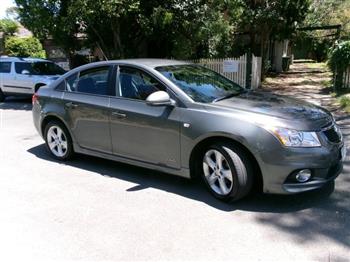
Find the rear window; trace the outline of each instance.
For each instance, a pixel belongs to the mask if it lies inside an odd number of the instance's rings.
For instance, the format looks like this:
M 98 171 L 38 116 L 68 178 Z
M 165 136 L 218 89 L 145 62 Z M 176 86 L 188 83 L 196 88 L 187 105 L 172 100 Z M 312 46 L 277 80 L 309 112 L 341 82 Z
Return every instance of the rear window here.
M 11 69 L 11 62 L 0 62 L 0 73 L 10 73 Z
M 16 62 L 15 65 L 15 70 L 17 74 L 22 74 L 24 69 L 25 70 L 31 75 L 61 75 L 65 73 L 66 72 L 62 68 L 55 64 L 51 62 Z
M 32 70 L 33 71 L 30 63 L 22 63 L 24 62 L 18 63 L 16 61 L 15 66 L 15 70 L 17 74 L 21 74 L 23 70 L 29 71 L 27 72 L 30 74 L 32 74 Z

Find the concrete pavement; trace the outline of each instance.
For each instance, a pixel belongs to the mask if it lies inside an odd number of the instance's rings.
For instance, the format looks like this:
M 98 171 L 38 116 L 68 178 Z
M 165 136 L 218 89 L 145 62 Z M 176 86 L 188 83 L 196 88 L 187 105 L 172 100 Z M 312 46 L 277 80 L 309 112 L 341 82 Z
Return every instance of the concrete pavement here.
M 199 260 L 288 261 L 293 260 L 350 261 L 350 164 L 347 156 L 344 173 L 336 180 L 335 188 L 331 185 L 319 191 L 293 196 L 257 195 L 234 204 L 226 204 L 216 200 L 201 186 L 181 178 L 92 157 L 78 156 L 75 160 L 60 164 L 50 157 L 32 124 L 30 100 L 9 100 L 0 105 L 0 245 L 0 261 L 31 261 L 72 260 L 95 261 L 134 260 Z M 342 127 L 349 145 L 350 120 L 344 117 Z

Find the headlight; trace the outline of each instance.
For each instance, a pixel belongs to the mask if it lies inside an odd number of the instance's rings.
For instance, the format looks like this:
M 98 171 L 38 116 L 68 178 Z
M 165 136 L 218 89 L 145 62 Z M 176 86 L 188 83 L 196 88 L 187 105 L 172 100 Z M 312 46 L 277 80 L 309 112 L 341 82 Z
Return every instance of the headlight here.
M 317 135 L 315 132 L 307 132 L 288 129 L 283 128 L 271 127 L 270 127 L 266 129 L 268 129 L 284 146 L 291 147 L 320 147 L 321 145 Z

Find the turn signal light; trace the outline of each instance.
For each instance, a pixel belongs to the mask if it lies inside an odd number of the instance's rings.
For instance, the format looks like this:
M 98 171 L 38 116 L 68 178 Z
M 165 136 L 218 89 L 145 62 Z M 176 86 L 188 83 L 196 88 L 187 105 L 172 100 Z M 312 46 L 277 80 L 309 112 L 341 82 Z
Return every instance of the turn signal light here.
M 32 104 L 34 105 L 38 100 L 39 97 L 35 92 L 32 97 Z

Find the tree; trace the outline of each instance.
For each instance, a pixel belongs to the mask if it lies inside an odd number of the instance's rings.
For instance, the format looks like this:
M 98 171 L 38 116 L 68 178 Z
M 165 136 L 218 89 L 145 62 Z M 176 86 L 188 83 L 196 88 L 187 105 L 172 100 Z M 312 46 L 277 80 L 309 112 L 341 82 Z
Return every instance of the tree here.
M 340 29 L 330 29 L 316 30 L 302 31 L 298 33 L 296 42 L 295 43 L 298 48 L 303 52 L 300 53 L 308 53 L 312 55 L 310 58 L 316 59 L 318 61 L 323 61 L 327 59 L 329 49 L 335 44 L 337 40 L 341 39 L 343 40 L 350 39 L 350 0 L 312 0 L 309 9 L 309 11 L 301 27 L 320 27 L 332 25 L 340 25 Z
M 42 41 L 49 38 L 53 39 L 55 43 L 62 47 L 63 49 L 71 59 L 74 55 L 74 51 L 81 49 L 81 44 L 77 37 L 79 26 L 76 22 L 76 17 L 68 14 L 69 8 L 74 2 L 74 0 L 15 0 L 17 7 L 18 18 L 21 23 L 35 35 L 38 39 Z
M 46 56 L 45 52 L 40 42 L 37 38 L 32 37 L 22 38 L 12 36 L 5 39 L 5 52 L 7 55 L 21 57 L 28 57 L 45 58 Z
M 252 49 L 256 54 L 263 54 L 264 45 L 269 37 L 287 37 L 293 33 L 296 26 L 305 16 L 308 0 L 219 0 L 215 1 L 211 0 L 107 0 L 103 1 L 87 0 L 15 0 L 20 21 L 38 37 L 42 40 L 50 36 L 70 54 L 82 46 L 100 47 L 108 58 L 141 57 L 170 57 L 186 59 L 191 59 L 203 57 L 222 57 L 234 54 L 237 47 L 233 40 L 237 31 L 249 33 L 248 44 L 242 47 Z
M 15 34 L 18 30 L 19 26 L 15 21 L 5 18 L 7 19 L 0 19 L 0 32 L 3 32 L 5 36 L 11 36 Z
M 319 26 L 340 24 L 341 26 L 340 35 L 338 35 L 342 38 L 350 39 L 350 0 L 313 0 L 310 6 L 309 12 L 304 22 L 305 26 Z M 323 36 L 319 32 L 315 32 L 317 36 Z
M 203 56 L 217 55 L 227 51 L 223 43 L 228 42 L 230 38 L 231 26 L 221 15 L 219 5 L 208 0 L 108 0 L 104 1 L 88 0 L 16 0 L 17 9 L 21 23 L 33 32 L 35 36 L 42 40 L 50 36 L 69 53 L 72 54 L 83 45 L 100 47 L 108 58 L 136 57 L 141 56 L 193 58 Z

